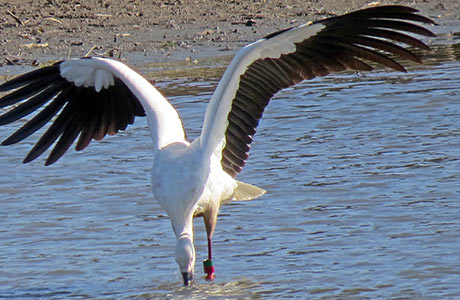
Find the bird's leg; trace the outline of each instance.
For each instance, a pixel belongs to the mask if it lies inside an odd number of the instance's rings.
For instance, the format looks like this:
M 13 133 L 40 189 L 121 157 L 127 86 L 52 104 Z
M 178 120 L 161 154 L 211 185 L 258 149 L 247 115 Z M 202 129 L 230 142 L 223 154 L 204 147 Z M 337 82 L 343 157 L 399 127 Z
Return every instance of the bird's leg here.
M 208 259 L 211 260 L 212 260 L 212 237 L 208 236 L 207 238 L 208 246 Z
M 214 271 L 215 271 L 212 260 L 212 237 L 215 229 L 217 218 L 218 208 L 209 208 L 203 215 L 205 225 L 207 234 L 208 250 L 208 259 L 203 261 L 204 271 L 207 275 L 206 276 L 206 280 L 212 281 L 215 276 Z
M 214 279 L 215 275 L 214 271 L 215 271 L 212 260 L 212 239 L 209 235 L 207 239 L 208 241 L 208 259 L 204 260 L 203 263 L 204 271 L 206 274 L 206 280 L 208 280 L 210 281 Z
M 215 270 L 213 265 L 212 256 L 212 232 L 211 235 L 207 229 L 208 254 L 208 259 L 204 260 L 203 263 L 204 271 L 206 274 L 206 280 L 208 280 L 210 281 L 214 279 L 215 275 Z M 207 225 L 206 228 L 208 228 Z

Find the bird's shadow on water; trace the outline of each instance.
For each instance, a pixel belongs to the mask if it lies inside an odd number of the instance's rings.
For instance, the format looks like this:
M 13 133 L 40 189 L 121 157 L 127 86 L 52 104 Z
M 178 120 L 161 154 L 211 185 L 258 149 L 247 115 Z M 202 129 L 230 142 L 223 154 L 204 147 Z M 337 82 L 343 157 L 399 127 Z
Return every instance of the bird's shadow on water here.
M 133 295 L 132 299 L 259 299 L 262 297 L 256 292 L 261 288 L 261 283 L 253 281 L 246 277 L 240 277 L 227 282 L 205 282 L 201 280 L 197 280 L 190 286 L 182 286 L 177 282 L 166 282 L 151 288 L 152 291 L 137 295 Z

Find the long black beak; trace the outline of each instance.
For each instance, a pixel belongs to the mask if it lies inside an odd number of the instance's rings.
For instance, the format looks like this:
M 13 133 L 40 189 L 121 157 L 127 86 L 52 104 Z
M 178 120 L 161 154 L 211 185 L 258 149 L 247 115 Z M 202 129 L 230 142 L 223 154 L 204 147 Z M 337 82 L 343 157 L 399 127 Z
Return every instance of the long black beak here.
M 184 286 L 189 286 L 193 280 L 193 273 L 189 272 L 182 272 L 183 282 L 184 282 Z

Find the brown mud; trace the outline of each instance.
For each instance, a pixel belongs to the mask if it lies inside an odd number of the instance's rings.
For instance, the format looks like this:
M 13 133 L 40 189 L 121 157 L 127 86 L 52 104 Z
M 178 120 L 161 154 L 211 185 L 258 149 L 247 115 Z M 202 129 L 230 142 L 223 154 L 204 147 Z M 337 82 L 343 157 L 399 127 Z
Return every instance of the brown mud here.
M 102 55 L 120 59 L 132 65 L 143 65 L 150 63 L 200 62 L 220 56 L 233 54 L 235 50 L 244 45 L 274 31 L 295 25 L 375 5 L 392 4 L 408 5 L 416 8 L 439 23 L 460 20 L 460 5 L 458 0 L 430 1 L 407 1 L 319 0 L 236 0 L 230 1 L 184 0 L 143 1 L 137 0 L 120 1 L 102 0 L 39 0 L 10 0 L 0 2 L 0 66 L 11 65 L 29 65 L 37 66 L 55 60 L 88 55 Z M 210 64 L 220 64 L 211 59 Z

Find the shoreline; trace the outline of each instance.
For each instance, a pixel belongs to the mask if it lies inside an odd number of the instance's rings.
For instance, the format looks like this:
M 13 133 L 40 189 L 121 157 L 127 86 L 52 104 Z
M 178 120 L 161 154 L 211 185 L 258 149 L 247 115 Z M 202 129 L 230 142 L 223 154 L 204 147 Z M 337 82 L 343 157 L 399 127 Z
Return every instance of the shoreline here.
M 197 62 L 210 66 L 215 66 L 216 61 L 225 65 L 225 59 L 209 59 L 215 57 L 230 57 L 242 46 L 277 30 L 375 5 L 398 4 L 412 6 L 442 25 L 449 22 L 460 22 L 460 5 L 456 0 L 424 2 L 411 5 L 412 1 L 373 1 L 351 0 L 301 1 L 297 0 L 251 1 L 246 2 L 197 0 L 193 1 L 156 1 L 146 4 L 142 1 L 131 1 L 127 3 L 94 0 L 82 1 L 71 1 L 55 6 L 51 0 L 46 5 L 20 0 L 13 0 L 0 4 L 0 34 L 2 41 L 0 48 L 0 67 L 11 66 L 38 66 L 56 60 L 84 56 L 88 54 L 112 57 L 134 66 L 155 65 L 159 68 L 168 63 L 181 62 L 190 66 Z

